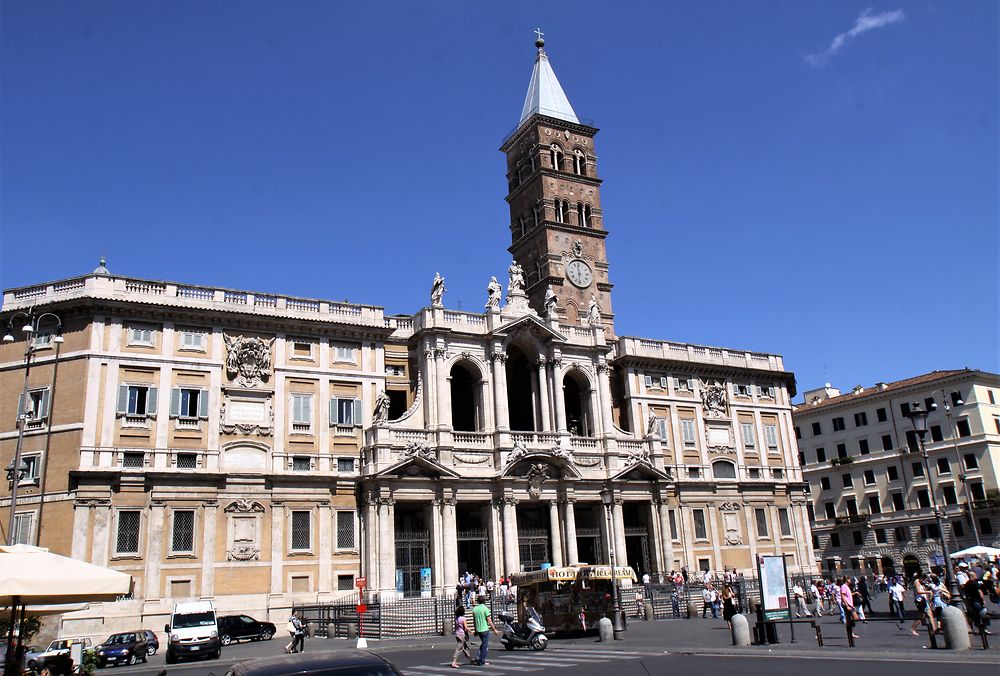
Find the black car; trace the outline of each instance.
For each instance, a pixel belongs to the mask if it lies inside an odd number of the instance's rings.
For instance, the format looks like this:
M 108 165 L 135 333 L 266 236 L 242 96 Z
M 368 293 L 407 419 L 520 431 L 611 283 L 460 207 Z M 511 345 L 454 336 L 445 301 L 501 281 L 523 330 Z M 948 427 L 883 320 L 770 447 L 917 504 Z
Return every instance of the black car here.
M 138 631 L 117 633 L 111 636 L 104 642 L 97 647 L 96 652 L 97 665 L 101 668 L 111 665 L 125 664 L 134 665 L 139 659 L 145 663 L 148 659 L 148 645 L 144 631 Z
M 323 651 L 248 660 L 234 664 L 225 676 L 402 676 L 401 672 L 391 663 L 379 655 L 363 650 L 352 650 L 348 651 Z
M 155 654 L 159 648 L 159 641 L 154 631 L 148 629 L 144 631 L 148 646 L 147 653 L 150 657 Z
M 276 633 L 275 625 L 269 622 L 260 622 L 247 615 L 230 615 L 217 617 L 218 629 L 221 643 L 224 647 L 234 641 L 247 640 L 270 640 Z

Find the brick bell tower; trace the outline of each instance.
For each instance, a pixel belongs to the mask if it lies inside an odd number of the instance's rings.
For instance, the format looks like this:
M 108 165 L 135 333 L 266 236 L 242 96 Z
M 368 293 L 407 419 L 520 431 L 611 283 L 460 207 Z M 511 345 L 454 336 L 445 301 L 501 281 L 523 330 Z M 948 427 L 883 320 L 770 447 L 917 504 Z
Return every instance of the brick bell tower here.
M 588 308 L 593 295 L 601 312 L 601 320 L 610 335 L 614 334 L 611 290 L 605 244 L 607 233 L 604 228 L 599 189 L 601 181 L 597 176 L 594 136 L 599 129 L 580 122 L 553 71 L 545 51 L 541 32 L 537 31 L 537 55 L 517 129 L 505 141 L 500 150 L 506 154 L 512 244 L 508 249 L 524 271 L 526 292 L 533 308 L 542 315 L 546 290 L 550 284 L 558 299 L 558 313 L 563 323 L 586 324 Z

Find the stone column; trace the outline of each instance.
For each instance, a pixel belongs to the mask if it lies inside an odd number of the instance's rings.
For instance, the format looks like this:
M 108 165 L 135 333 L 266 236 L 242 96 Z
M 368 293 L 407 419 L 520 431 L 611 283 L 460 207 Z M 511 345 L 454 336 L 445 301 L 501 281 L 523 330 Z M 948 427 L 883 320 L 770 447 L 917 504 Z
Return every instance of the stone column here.
M 565 410 L 565 396 L 563 385 L 563 380 L 560 360 L 554 359 L 552 362 L 552 383 L 554 395 L 554 400 L 556 427 L 557 431 L 562 432 L 567 432 L 567 424 Z
M 511 497 L 504 497 L 503 502 L 503 522 L 504 560 L 505 571 L 503 571 L 504 576 L 520 571 L 519 550 L 519 541 L 516 510 L 517 500 Z
M 539 357 L 537 366 L 538 376 L 538 387 L 537 389 L 539 394 L 541 423 L 539 431 L 547 431 L 551 430 L 549 399 L 548 393 L 549 389 L 546 364 L 547 360 L 543 357 Z
M 613 515 L 616 556 L 616 561 L 617 565 L 622 566 L 627 565 L 627 553 L 625 535 L 625 529 L 623 515 L 623 506 L 621 500 L 615 500 L 613 507 Z
M 660 528 L 663 548 L 664 566 L 663 573 L 669 573 L 674 566 L 673 540 L 670 529 L 669 516 L 669 507 L 666 501 L 659 502 L 659 510 Z
M 202 558 L 201 597 L 214 597 L 214 578 L 216 558 L 217 522 L 218 503 L 214 500 L 210 500 L 203 505 L 204 517 Z
M 92 544 L 91 561 L 97 565 L 106 566 L 109 559 L 109 545 L 112 516 L 110 500 L 101 499 L 97 502 L 94 514 L 94 527 Z
M 281 594 L 283 590 L 283 567 L 285 520 L 285 507 L 283 503 L 272 501 L 271 506 L 271 558 L 270 562 L 271 576 L 271 594 Z
M 494 398 L 496 430 L 509 430 L 509 418 L 505 370 L 506 354 L 500 351 L 494 351 L 491 356 L 492 363 Z
M 444 349 L 438 348 L 435 351 L 437 386 L 438 393 L 437 397 L 438 409 L 438 416 L 437 420 L 439 429 L 450 429 L 452 426 L 452 419 L 450 393 L 450 375 L 445 367 L 445 362 L 446 354 Z
M 562 545 L 560 531 L 559 507 L 557 500 L 552 500 L 549 505 L 550 517 L 551 549 L 551 562 L 554 567 L 563 567 L 563 562 Z
M 379 593 L 386 598 L 396 598 L 395 573 L 394 517 L 394 500 L 390 497 L 379 498 Z
M 443 583 L 445 592 L 453 591 L 458 582 L 459 571 L 458 567 L 456 506 L 456 499 L 452 496 L 445 496 L 443 503 L 443 560 L 444 572 Z
M 367 577 L 369 590 L 379 588 L 378 576 L 379 572 L 376 562 L 378 558 L 378 550 L 377 507 L 373 496 L 367 491 L 362 494 L 363 513 L 362 522 L 362 540 L 361 547 L 362 575 Z
M 568 564 L 578 563 L 579 559 L 576 532 L 574 499 L 568 498 L 564 503 L 565 523 L 566 555 Z
M 429 429 L 436 428 L 438 411 L 437 406 L 437 372 L 435 360 L 435 349 L 429 346 L 425 348 L 423 355 L 423 374 L 424 380 L 423 384 L 425 405 L 425 426 Z
M 608 367 L 606 363 L 601 362 L 597 366 L 597 376 L 601 415 L 601 424 L 599 430 L 606 434 L 610 434 L 614 431 L 610 388 Z
M 333 556 L 333 525 L 332 506 L 329 501 L 324 500 L 319 503 L 318 514 L 318 540 L 319 568 L 317 592 L 332 592 L 332 573 L 331 568 Z
M 659 520 L 659 501 L 650 501 L 647 529 L 649 534 L 649 540 L 652 544 L 652 559 L 651 563 L 656 573 L 660 575 L 665 573 L 664 567 L 665 565 L 662 546 L 663 538 L 660 533 Z
M 444 571 L 443 554 L 445 545 L 443 531 L 442 515 L 443 503 L 441 497 L 435 496 L 429 505 L 431 525 L 430 531 L 431 542 L 432 594 L 436 597 L 442 595 Z
M 601 563 L 610 565 L 610 549 L 614 547 L 613 537 L 609 531 L 608 509 L 601 503 L 600 510 L 600 516 L 599 523 L 601 538 L 601 546 L 600 555 L 602 559 Z
M 145 599 L 158 599 L 162 597 L 161 588 L 161 569 L 164 541 L 165 503 L 161 501 L 153 501 L 150 508 L 149 521 L 146 538 Z

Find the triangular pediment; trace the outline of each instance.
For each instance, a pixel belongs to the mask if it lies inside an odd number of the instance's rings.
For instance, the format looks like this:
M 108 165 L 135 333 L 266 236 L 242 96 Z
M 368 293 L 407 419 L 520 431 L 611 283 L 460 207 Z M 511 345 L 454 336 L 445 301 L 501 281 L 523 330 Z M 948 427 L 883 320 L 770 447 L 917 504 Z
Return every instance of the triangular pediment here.
M 459 474 L 431 459 L 415 455 L 406 458 L 387 468 L 375 473 L 375 477 L 420 478 L 434 479 L 447 478 L 460 478 Z
M 552 328 L 537 317 L 530 315 L 524 315 L 494 330 L 492 335 L 496 337 L 508 337 L 520 332 L 529 332 L 538 339 L 542 341 L 566 342 L 567 338 L 562 334 Z
M 640 461 L 624 468 L 617 474 L 612 477 L 612 481 L 639 480 L 673 482 L 672 476 L 644 461 Z

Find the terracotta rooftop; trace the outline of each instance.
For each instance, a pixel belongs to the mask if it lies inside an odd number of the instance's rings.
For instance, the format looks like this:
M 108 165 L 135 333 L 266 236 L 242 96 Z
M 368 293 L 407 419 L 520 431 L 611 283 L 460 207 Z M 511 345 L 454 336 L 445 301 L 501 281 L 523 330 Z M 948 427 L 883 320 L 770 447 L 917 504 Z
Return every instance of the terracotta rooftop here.
M 967 369 L 943 370 L 937 370 L 924 374 L 888 383 L 881 390 L 877 385 L 872 387 L 866 387 L 859 393 L 850 392 L 824 400 L 814 404 L 807 402 L 795 405 L 794 413 L 806 414 L 832 406 L 848 403 L 914 386 L 923 385 L 965 374 L 982 373 L 980 370 Z

